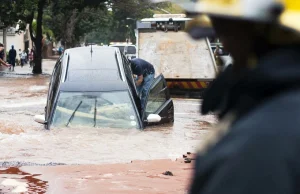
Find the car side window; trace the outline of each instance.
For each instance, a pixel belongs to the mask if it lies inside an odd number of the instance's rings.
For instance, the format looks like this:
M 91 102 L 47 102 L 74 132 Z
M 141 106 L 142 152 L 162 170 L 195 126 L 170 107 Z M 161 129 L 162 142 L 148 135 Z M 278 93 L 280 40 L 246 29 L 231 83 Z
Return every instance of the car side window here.
M 134 81 L 132 72 L 130 67 L 130 63 L 129 62 L 123 54 L 122 55 L 122 59 L 124 66 L 124 68 L 127 80 L 133 84 L 134 84 Z
M 153 113 L 155 113 L 159 108 L 163 106 L 166 101 L 170 99 L 170 97 L 167 89 L 167 85 L 162 75 L 157 78 L 156 79 L 152 85 L 149 92 L 146 108 L 146 113 L 147 115 Z
M 130 64 L 130 63 L 123 54 L 121 54 L 124 68 L 125 73 L 128 84 L 129 82 L 130 89 L 134 98 L 136 105 L 139 111 L 140 115 L 142 115 L 141 108 L 141 103 L 139 97 L 138 97 L 135 83 L 131 69 Z
M 51 79 L 50 87 L 49 89 L 47 109 L 47 115 L 50 115 L 51 111 L 52 111 L 53 105 L 55 98 L 56 95 L 59 87 L 59 84 L 61 76 L 61 59 L 56 65 L 53 72 Z
M 47 103 L 45 109 L 46 119 L 48 118 L 50 111 L 50 104 L 49 99 L 50 101 L 50 96 L 52 95 L 53 83 L 54 83 L 53 81 L 55 76 L 54 76 L 57 71 L 58 65 L 60 61 L 61 60 L 58 60 L 53 69 L 52 74 L 50 78 L 49 89 L 48 87 Z

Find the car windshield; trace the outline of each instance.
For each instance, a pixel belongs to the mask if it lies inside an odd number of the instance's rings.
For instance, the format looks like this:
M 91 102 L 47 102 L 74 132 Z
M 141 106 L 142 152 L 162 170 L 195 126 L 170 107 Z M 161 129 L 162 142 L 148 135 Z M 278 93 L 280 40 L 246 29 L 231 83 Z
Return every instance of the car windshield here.
M 53 119 L 52 125 L 55 127 L 77 126 L 90 127 L 99 127 L 122 128 L 139 128 L 139 124 L 136 112 L 132 103 L 133 103 L 128 92 L 129 91 L 117 91 L 113 92 L 68 92 L 61 92 L 57 103 Z

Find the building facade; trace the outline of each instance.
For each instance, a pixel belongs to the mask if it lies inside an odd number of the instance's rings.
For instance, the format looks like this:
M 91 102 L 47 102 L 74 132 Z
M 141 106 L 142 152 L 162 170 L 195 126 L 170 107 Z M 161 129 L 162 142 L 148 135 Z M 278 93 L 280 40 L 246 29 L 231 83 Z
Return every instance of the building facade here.
M 16 27 L 12 27 L 5 29 L 7 30 L 6 41 L 6 51 L 8 52 L 11 48 L 12 44 L 13 45 L 17 52 L 17 56 L 19 56 L 20 50 L 21 52 L 24 50 L 31 49 L 32 47 L 32 41 L 30 35 L 29 29 L 29 25 L 27 25 L 27 27 L 25 31 L 23 31 L 16 33 L 16 32 L 18 29 L 18 24 Z M 0 30 L 0 42 L 3 43 L 3 30 Z

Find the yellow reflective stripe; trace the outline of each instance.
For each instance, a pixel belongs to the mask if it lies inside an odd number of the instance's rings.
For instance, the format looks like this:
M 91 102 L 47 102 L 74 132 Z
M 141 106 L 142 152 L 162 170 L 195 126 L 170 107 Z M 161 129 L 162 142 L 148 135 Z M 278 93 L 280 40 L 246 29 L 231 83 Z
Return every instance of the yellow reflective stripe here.
M 207 88 L 207 84 L 204 82 L 200 82 L 200 83 L 203 88 Z
M 198 86 L 195 82 L 191 82 L 191 84 L 195 90 L 196 88 L 197 90 Z
M 185 82 L 181 82 L 184 87 L 185 88 L 189 88 L 189 85 Z

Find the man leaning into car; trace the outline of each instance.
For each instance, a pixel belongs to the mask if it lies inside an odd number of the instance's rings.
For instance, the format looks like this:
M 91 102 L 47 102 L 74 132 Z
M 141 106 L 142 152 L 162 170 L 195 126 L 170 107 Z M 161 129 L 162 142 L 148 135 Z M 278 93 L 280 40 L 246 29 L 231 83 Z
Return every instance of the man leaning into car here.
M 148 62 L 144 60 L 139 58 L 135 58 L 135 59 L 130 60 L 131 64 L 131 67 L 133 74 L 137 76 L 136 81 L 136 83 L 138 94 L 141 98 L 141 105 L 143 111 L 144 109 L 145 103 L 147 94 L 150 87 L 154 79 L 155 71 L 153 65 Z

